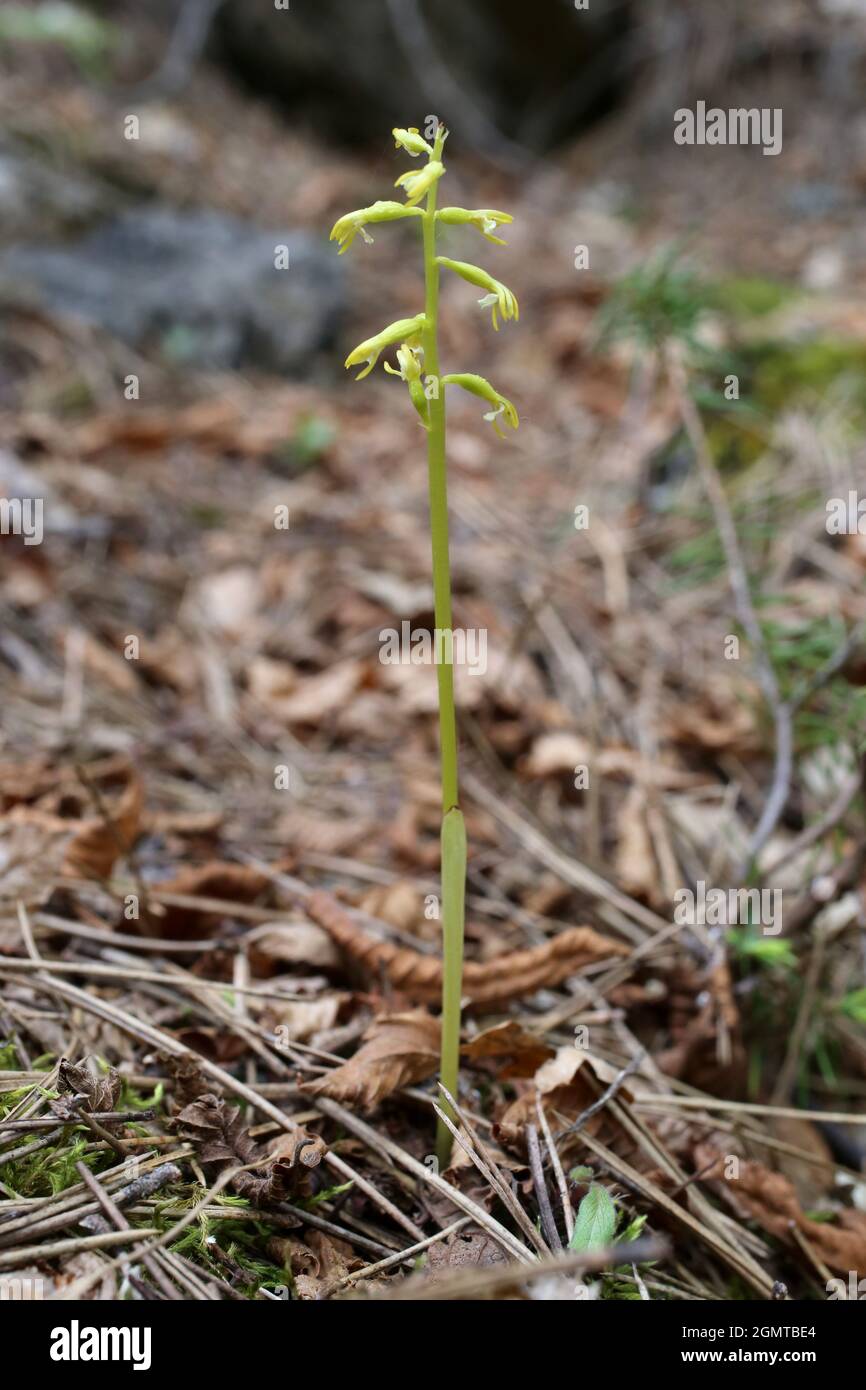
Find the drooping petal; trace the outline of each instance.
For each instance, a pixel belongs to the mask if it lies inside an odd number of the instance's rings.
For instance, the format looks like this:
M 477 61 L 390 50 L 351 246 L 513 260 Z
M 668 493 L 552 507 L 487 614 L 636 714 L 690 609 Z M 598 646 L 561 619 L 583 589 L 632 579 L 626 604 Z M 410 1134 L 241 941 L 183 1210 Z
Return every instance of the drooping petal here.
M 519 424 L 518 413 L 513 403 L 496 390 L 488 380 L 476 374 L 462 373 L 442 376 L 442 383 L 446 385 L 452 384 L 461 386 L 466 391 L 488 402 L 494 408 L 489 412 L 485 413 L 484 418 L 493 424 L 494 430 L 500 438 L 504 438 L 499 427 L 499 420 L 503 419 L 506 424 L 513 429 L 517 429 Z
M 492 209 L 478 209 L 470 210 L 457 207 L 446 207 L 438 211 L 437 218 L 444 223 L 450 225 L 459 225 L 472 224 L 490 242 L 500 245 L 507 245 L 504 239 L 494 234 L 497 226 L 513 222 L 512 215 Z
M 339 254 L 343 254 L 350 247 L 359 231 L 367 242 L 373 240 L 364 233 L 365 224 L 396 220 L 415 215 L 423 215 L 423 210 L 393 201 L 379 201 L 367 208 L 357 210 L 346 214 L 335 223 L 330 235 L 330 240 L 336 240 L 339 244 Z
M 361 380 L 372 371 L 382 351 L 386 348 L 398 342 L 404 341 L 412 346 L 417 345 L 426 323 L 426 316 L 422 313 L 410 319 L 404 319 L 396 321 L 373 337 L 361 343 L 350 353 L 345 362 L 346 369 L 363 363 L 367 363 L 355 380 Z
M 441 178 L 445 171 L 444 166 L 441 161 L 431 160 L 420 170 L 410 170 L 399 176 L 395 182 L 395 186 L 403 187 L 407 198 L 406 207 L 414 207 L 427 193 L 437 180 Z
M 505 321 L 519 319 L 519 308 L 516 296 L 502 283 L 481 268 L 469 263 L 456 261 L 441 256 L 436 258 L 439 265 L 452 271 L 468 282 L 486 290 L 488 294 L 479 301 L 482 307 L 492 307 L 492 320 L 494 329 L 498 330 L 497 309 Z

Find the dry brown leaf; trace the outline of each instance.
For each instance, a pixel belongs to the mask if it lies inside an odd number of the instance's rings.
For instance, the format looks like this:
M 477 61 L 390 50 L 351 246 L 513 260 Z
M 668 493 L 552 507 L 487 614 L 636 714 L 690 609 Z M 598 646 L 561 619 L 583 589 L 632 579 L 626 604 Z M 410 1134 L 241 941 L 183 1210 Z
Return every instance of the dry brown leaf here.
M 296 723 L 318 725 L 336 712 L 354 695 L 362 681 L 365 667 L 360 660 L 352 659 L 336 663 L 315 676 L 299 679 L 297 691 L 284 697 L 272 699 L 269 703 L 275 714 L 288 723 Z
M 62 1091 L 85 1096 L 82 1109 L 93 1112 L 110 1112 L 116 1110 L 122 1089 L 122 1078 L 112 1066 L 104 1072 L 94 1058 L 85 1058 L 79 1063 L 72 1063 L 63 1057 L 58 1066 L 60 1087 Z M 53 1102 L 55 1106 L 64 1104 L 62 1096 L 60 1101 Z
M 533 1034 L 526 1031 L 513 1019 L 484 1030 L 462 1048 L 463 1055 L 473 1063 L 493 1059 L 507 1059 L 507 1065 L 496 1071 L 498 1078 L 504 1080 L 513 1078 L 533 1076 L 544 1062 L 554 1056 L 554 1049 Z
M 271 882 L 267 875 L 249 866 L 219 861 L 210 861 L 202 865 L 185 868 L 173 878 L 158 884 L 160 892 L 208 899 L 228 903 L 252 903 Z M 219 919 L 219 913 L 166 903 L 164 915 L 149 917 L 143 913 L 140 926 L 144 935 L 159 936 L 184 940 L 207 936 Z M 225 915 L 230 915 L 231 909 L 229 905 Z
M 564 1046 L 539 1068 L 530 1087 L 505 1109 L 494 1129 L 494 1135 L 507 1145 L 524 1146 L 526 1124 L 537 1122 L 536 1103 L 540 1100 L 554 1131 L 572 1122 L 595 1102 L 614 1078 L 615 1072 L 598 1059 L 590 1060 L 586 1053 L 574 1046 Z M 586 1123 L 586 1132 L 593 1136 L 605 1122 L 603 1114 L 595 1114 Z M 623 1096 L 628 1098 L 630 1093 L 626 1084 L 622 1089 Z
M 265 967 L 273 962 L 297 965 L 301 964 L 320 969 L 332 968 L 339 964 L 339 956 L 335 942 L 322 927 L 308 922 L 275 922 L 262 925 L 247 934 L 246 945 L 254 968 Z
M 425 1264 L 425 1272 L 431 1281 L 441 1280 L 451 1271 L 457 1268 L 482 1267 L 506 1263 L 507 1257 L 498 1243 L 478 1226 L 469 1226 L 451 1236 L 448 1240 L 438 1242 L 428 1249 Z
M 719 1190 L 741 1217 L 751 1217 L 767 1231 L 788 1243 L 792 1242 L 792 1227 L 800 1231 L 817 1257 L 831 1269 L 843 1274 L 853 1270 L 861 1277 L 866 1276 L 866 1212 L 847 1209 L 838 1213 L 839 1224 L 811 1220 L 803 1212 L 792 1182 L 780 1173 L 773 1172 L 759 1162 L 743 1159 L 738 1160 L 737 1178 L 726 1178 L 726 1156 L 709 1143 L 700 1143 L 695 1148 L 694 1154 L 697 1170 L 704 1173 L 704 1180 L 716 1181 Z
M 175 1121 L 179 1137 L 193 1143 L 203 1166 L 219 1173 L 228 1166 L 256 1164 L 264 1170 L 264 1176 L 258 1177 L 249 1172 L 238 1173 L 229 1183 L 239 1195 L 249 1198 L 253 1205 L 283 1201 L 290 1197 L 309 1194 L 309 1171 L 318 1166 L 327 1148 L 322 1139 L 299 1126 L 278 1138 L 269 1152 L 262 1151 L 246 1131 L 248 1123 L 240 1109 L 211 1094 L 204 1094 L 186 1106 L 177 1116 Z
M 424 921 L 423 914 L 424 900 L 417 888 L 408 880 L 399 880 L 388 885 L 377 885 L 364 894 L 360 905 L 364 912 L 404 932 L 417 933 L 420 923 Z
M 143 797 L 141 784 L 134 770 L 130 768 L 125 773 L 126 781 L 118 800 L 114 800 L 108 791 L 98 788 L 99 806 L 104 813 L 79 823 L 66 850 L 63 868 L 68 875 L 86 878 L 104 879 L 109 877 L 117 859 L 129 853 L 140 831 Z
M 421 1008 L 401 1014 L 387 1015 L 376 1019 L 364 1035 L 363 1045 L 351 1059 L 315 1082 L 302 1083 L 301 1089 L 313 1095 L 322 1095 L 350 1105 L 356 1104 L 364 1111 L 372 1110 L 396 1090 L 428 1078 L 435 1072 L 439 1063 L 440 1023 Z
M 542 778 L 564 774 L 574 775 L 575 769 L 582 765 L 591 766 L 599 776 L 643 782 L 661 789 L 689 788 L 706 781 L 697 774 L 673 767 L 660 761 L 648 761 L 638 752 L 626 746 L 607 745 L 596 749 L 589 740 L 567 730 L 555 730 L 541 735 L 535 739 L 527 756 L 520 766 L 521 773 L 531 778 Z
M 533 992 L 541 988 L 552 988 L 590 963 L 616 956 L 629 955 L 629 948 L 603 936 L 592 928 L 585 926 L 565 929 L 543 945 L 510 953 L 483 963 L 469 961 L 464 964 L 463 995 L 475 1007 L 492 1006 Z M 340 946 L 378 979 L 383 973 L 394 988 L 417 1003 L 434 1003 L 441 997 L 442 967 L 440 960 L 376 939 L 359 928 L 331 895 L 319 890 L 311 895 L 306 905 L 309 915 L 326 929 Z
M 267 1251 L 271 1258 L 292 1274 L 296 1294 L 302 1300 L 316 1300 L 325 1297 L 333 1286 L 349 1273 L 362 1268 L 365 1262 L 358 1256 L 347 1242 L 310 1228 L 302 1239 L 295 1237 L 272 1237 L 267 1244 Z
M 617 816 L 617 844 L 615 858 L 616 878 L 619 885 L 629 895 L 646 900 L 655 899 L 659 875 L 646 816 L 646 797 L 642 788 L 635 786 L 629 792 Z

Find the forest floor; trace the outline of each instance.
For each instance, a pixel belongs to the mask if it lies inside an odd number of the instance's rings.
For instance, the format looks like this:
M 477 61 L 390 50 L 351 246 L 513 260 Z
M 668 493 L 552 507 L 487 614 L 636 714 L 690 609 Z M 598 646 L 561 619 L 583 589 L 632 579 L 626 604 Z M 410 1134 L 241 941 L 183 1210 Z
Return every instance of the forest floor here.
M 449 145 L 449 202 L 513 211 L 507 249 L 484 246 L 479 258 L 518 292 L 522 316 L 495 337 L 463 284 L 443 295 L 443 355 L 450 370 L 481 371 L 520 408 L 520 431 L 500 444 L 473 402 L 448 408 L 455 626 L 485 634 L 486 660 L 458 672 L 462 788 L 470 847 L 459 1139 L 447 1172 L 437 1172 L 439 778 L 434 668 L 380 661 L 381 632 L 433 625 L 424 437 L 395 382 L 341 378 L 345 351 L 419 303 L 420 254 L 405 228 L 380 227 L 374 246 L 352 246 L 340 343 L 301 383 L 138 356 L 93 329 L 33 312 L 7 314 L 0 367 L 2 481 L 46 497 L 45 544 L 4 535 L 0 576 L 0 1277 L 38 1279 L 65 1298 L 826 1298 L 830 1279 L 866 1274 L 863 713 L 864 535 L 828 533 L 826 504 L 862 479 L 866 257 L 857 169 L 829 170 L 818 130 L 797 150 L 796 179 L 745 153 L 719 153 L 721 175 L 665 151 L 626 156 L 633 135 L 622 124 L 515 182 Z M 153 104 L 140 149 L 118 141 L 117 104 L 66 69 L 9 73 L 0 96 L 4 128 L 32 149 L 52 148 L 116 190 L 307 229 L 324 240 L 338 214 L 389 195 L 400 161 L 328 151 L 204 69 L 181 101 Z M 759 642 L 731 594 L 749 576 Z M 737 525 L 739 561 L 720 543 L 720 505 Z M 762 845 L 754 836 L 774 792 L 780 805 Z M 773 755 L 783 727 L 792 730 L 792 765 Z M 123 398 L 129 371 L 140 379 L 139 399 Z

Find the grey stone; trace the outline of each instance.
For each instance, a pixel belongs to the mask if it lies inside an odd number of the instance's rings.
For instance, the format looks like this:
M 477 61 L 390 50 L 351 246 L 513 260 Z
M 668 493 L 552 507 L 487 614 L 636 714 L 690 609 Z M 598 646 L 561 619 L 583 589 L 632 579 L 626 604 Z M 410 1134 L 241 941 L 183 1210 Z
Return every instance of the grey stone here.
M 167 358 L 206 368 L 258 367 L 294 375 L 306 375 L 315 355 L 331 346 L 339 319 L 342 297 L 342 268 L 329 247 L 303 232 L 268 231 L 214 211 L 183 211 L 164 206 L 150 206 L 115 217 L 76 243 L 59 247 L 15 246 L 0 258 L 0 299 L 7 304 L 31 303 L 61 317 L 71 316 L 102 327 L 124 341 Z M 289 269 L 276 268 L 277 247 L 287 247 Z

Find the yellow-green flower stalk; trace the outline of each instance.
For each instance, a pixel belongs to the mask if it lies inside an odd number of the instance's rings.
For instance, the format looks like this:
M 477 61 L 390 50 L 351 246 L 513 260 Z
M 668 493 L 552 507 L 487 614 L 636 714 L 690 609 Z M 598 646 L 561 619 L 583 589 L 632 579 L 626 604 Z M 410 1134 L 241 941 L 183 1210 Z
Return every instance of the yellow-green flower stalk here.
M 365 230 L 367 224 L 414 216 L 422 218 L 425 301 L 424 312 L 396 322 L 355 348 L 345 361 L 347 367 L 365 364 L 357 379 L 369 375 L 384 350 L 397 346 L 397 368 L 385 362 L 385 371 L 403 381 L 427 434 L 435 625 L 439 631 L 452 631 L 447 488 L 445 385 L 457 385 L 491 405 L 485 416 L 501 438 L 500 421 L 517 429 L 517 409 L 484 378 L 467 372 L 439 376 L 438 321 L 440 271 L 445 267 L 488 292 L 480 304 L 492 308 L 493 326 L 497 329 L 499 314 L 505 321 L 518 318 L 517 300 L 508 288 L 478 267 L 436 255 L 438 225 L 472 225 L 492 243 L 505 244 L 495 231 L 512 220 L 509 214 L 490 209 L 444 208 L 437 212 L 438 183 L 445 173 L 442 157 L 448 131 L 440 124 L 431 144 L 414 127 L 393 129 L 396 146 L 414 158 L 427 155 L 427 163 L 400 176 L 395 183 L 406 193 L 406 203 L 379 202 L 339 219 L 330 235 L 343 253 L 360 233 L 365 243 L 373 240 Z M 466 833 L 458 795 L 457 733 L 452 652 L 437 663 L 443 820 L 441 838 L 443 937 L 443 965 L 441 1081 L 449 1093 L 457 1097 L 465 909 Z M 442 1167 L 450 1157 L 451 1134 L 441 1122 L 437 1134 L 437 1156 Z M 456 1118 L 449 1106 L 444 1106 L 452 1121 Z

